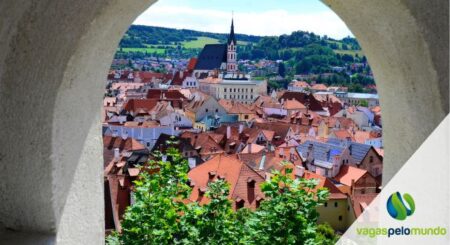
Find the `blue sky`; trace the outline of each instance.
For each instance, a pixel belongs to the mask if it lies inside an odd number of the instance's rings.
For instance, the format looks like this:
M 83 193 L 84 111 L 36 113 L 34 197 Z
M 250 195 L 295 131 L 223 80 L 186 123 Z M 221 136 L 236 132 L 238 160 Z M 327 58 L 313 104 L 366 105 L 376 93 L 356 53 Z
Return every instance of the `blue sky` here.
M 159 0 L 135 20 L 134 24 L 138 24 L 167 27 L 192 29 L 202 31 L 225 33 L 229 31 L 229 27 L 232 13 L 230 12 L 234 11 L 235 24 L 235 29 L 237 33 L 260 35 L 273 35 L 288 34 L 296 30 L 311 31 L 321 35 L 327 35 L 331 37 L 340 39 L 349 35 L 353 36 L 343 21 L 332 11 L 326 6 L 318 0 L 206 0 Z

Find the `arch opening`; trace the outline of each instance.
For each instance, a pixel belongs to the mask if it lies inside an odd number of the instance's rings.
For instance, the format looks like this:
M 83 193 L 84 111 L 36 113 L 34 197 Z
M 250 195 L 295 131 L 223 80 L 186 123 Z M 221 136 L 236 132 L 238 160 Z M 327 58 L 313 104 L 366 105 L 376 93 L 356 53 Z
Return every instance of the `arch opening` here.
M 1 225 L 19 231 L 34 231 L 56 235 L 57 240 L 73 243 L 94 242 L 103 243 L 102 187 L 101 167 L 93 167 L 92 163 L 101 160 L 101 147 L 99 119 L 93 119 L 99 112 L 103 84 L 90 81 L 102 81 L 106 74 L 114 51 L 120 39 L 132 20 L 155 1 L 138 2 L 132 1 L 99 1 L 75 4 L 68 1 L 42 1 L 38 3 L 22 1 L 5 1 L 0 4 L 0 15 L 5 21 L 0 26 L 0 103 L 1 111 L 5 113 L 0 119 L 0 124 L 4 130 L 0 131 L 0 159 L 3 170 L 0 175 L 4 181 L 0 185 L 0 192 L 5 199 L 0 205 Z M 448 114 L 448 11 L 448 5 L 443 1 L 428 3 L 402 1 L 381 3 L 372 1 L 343 0 L 339 1 L 325 1 L 347 24 L 360 42 L 372 67 L 378 86 L 383 113 L 386 155 L 383 173 L 385 180 L 390 179 L 439 122 Z M 31 115 L 31 119 L 23 121 L 23 115 Z M 400 127 L 397 122 L 405 122 Z M 82 99 L 76 98 L 78 92 Z

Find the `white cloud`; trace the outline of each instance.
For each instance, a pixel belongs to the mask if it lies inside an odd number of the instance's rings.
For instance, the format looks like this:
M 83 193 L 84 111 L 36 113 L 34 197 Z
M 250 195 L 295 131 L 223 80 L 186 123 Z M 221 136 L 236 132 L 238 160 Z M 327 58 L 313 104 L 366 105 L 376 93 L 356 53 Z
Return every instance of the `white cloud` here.
M 320 35 L 327 35 L 334 38 L 342 38 L 349 35 L 353 36 L 343 21 L 335 14 L 331 10 L 306 14 L 294 14 L 284 10 L 272 10 L 261 12 L 238 12 L 234 14 L 235 22 L 235 29 L 237 33 L 260 35 L 272 35 L 289 34 L 293 31 L 300 30 L 313 32 Z M 231 15 L 228 11 L 224 11 L 201 9 L 194 9 L 189 7 L 177 6 L 160 6 L 156 4 L 146 11 L 135 20 L 134 24 L 190 29 L 210 32 L 227 33 L 229 29 Z

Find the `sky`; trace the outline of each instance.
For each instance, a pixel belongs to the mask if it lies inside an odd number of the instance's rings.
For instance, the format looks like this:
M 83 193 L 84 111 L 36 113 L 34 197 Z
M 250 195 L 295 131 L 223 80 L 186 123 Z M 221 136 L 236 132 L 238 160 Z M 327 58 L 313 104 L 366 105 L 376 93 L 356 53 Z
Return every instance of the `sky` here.
M 333 38 L 340 39 L 344 37 L 353 35 L 343 21 L 331 10 L 319 0 L 201 0 L 159 0 L 137 18 L 133 24 L 156 26 L 183 29 L 191 29 L 201 31 L 221 33 L 228 33 L 232 16 L 234 15 L 236 33 L 259 35 L 274 35 L 289 34 L 294 31 L 300 30 L 313 32 L 320 35 L 326 35 Z

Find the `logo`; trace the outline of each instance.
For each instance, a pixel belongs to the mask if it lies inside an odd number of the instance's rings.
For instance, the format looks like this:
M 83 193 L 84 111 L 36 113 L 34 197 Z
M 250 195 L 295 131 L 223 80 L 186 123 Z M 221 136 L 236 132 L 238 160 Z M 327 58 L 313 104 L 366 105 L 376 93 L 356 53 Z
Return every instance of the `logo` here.
M 409 216 L 413 214 L 415 210 L 415 204 L 413 199 L 411 195 L 407 193 L 404 194 L 402 199 L 401 193 L 397 192 L 395 193 L 394 193 L 388 198 L 387 203 L 387 210 L 390 216 L 398 220 L 404 220 Z M 405 201 L 406 203 L 408 205 L 405 205 Z

